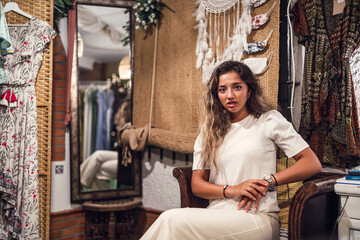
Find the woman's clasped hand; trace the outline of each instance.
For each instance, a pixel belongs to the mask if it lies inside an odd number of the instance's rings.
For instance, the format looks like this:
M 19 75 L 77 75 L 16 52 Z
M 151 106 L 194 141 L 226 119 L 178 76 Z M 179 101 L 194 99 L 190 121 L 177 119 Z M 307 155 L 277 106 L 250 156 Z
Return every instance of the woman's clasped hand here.
M 248 212 L 253 204 L 254 202 L 254 210 L 257 210 L 258 208 L 259 203 L 262 197 L 265 196 L 269 188 L 269 184 L 267 181 L 263 180 L 252 179 L 242 182 L 242 183 L 235 186 L 229 186 L 228 189 L 229 195 L 234 197 L 237 198 L 241 198 L 237 208 L 239 210 L 245 207 L 245 211 Z

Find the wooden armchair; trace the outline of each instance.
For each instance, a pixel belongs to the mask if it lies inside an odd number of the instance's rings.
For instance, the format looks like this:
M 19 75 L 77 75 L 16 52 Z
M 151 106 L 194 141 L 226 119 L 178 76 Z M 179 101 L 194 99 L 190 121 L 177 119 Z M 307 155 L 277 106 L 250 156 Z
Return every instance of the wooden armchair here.
M 329 240 L 334 228 L 339 209 L 339 198 L 334 191 L 334 185 L 337 179 L 343 176 L 343 174 L 321 173 L 308 180 L 300 187 L 291 200 L 288 222 L 288 239 L 293 240 L 317 239 L 318 240 L 324 239 Z M 208 200 L 200 198 L 192 194 L 191 186 L 192 168 L 190 167 L 181 167 L 173 169 L 173 175 L 178 181 L 180 189 L 181 199 L 181 207 L 206 207 L 208 204 Z M 337 239 L 337 232 L 335 232 L 333 239 Z

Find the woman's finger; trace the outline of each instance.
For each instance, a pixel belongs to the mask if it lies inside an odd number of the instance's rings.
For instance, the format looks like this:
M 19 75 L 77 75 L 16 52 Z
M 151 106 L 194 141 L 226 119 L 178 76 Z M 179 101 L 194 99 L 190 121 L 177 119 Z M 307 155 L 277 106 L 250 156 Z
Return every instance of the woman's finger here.
M 263 196 L 259 194 L 257 200 L 256 200 L 254 205 L 254 209 L 257 210 L 258 208 L 259 203 L 262 197 Z
M 266 187 L 257 185 L 258 184 L 253 184 L 252 187 L 254 189 L 259 193 L 262 195 L 265 195 L 266 193 Z
M 254 179 L 256 180 L 251 180 L 251 182 L 253 185 L 256 184 L 262 186 L 267 186 L 267 182 L 268 181 L 262 180 Z
M 245 190 L 243 194 L 243 196 L 245 196 L 249 198 L 254 201 L 256 200 L 256 191 L 254 195 L 251 191 L 252 190 L 248 191 L 250 190 Z
M 248 201 L 246 205 L 245 211 L 248 212 L 250 210 L 251 206 L 253 203 L 253 201 Z
M 239 210 L 245 206 L 249 199 L 246 197 L 242 197 L 242 198 L 239 203 L 238 206 L 237 210 L 238 209 Z

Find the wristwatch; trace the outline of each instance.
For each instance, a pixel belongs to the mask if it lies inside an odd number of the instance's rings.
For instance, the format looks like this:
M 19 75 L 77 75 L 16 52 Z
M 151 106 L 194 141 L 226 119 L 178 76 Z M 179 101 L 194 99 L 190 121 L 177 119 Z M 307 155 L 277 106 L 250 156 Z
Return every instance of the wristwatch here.
M 269 192 L 273 192 L 275 189 L 273 180 L 270 174 L 268 175 L 266 175 L 263 179 L 267 181 L 269 184 Z

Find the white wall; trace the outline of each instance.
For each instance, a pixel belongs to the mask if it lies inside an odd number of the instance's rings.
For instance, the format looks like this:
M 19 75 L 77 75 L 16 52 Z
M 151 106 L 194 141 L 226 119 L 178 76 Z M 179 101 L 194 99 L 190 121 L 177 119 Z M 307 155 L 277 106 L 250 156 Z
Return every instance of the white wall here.
M 173 177 L 172 172 L 175 167 L 188 166 L 192 166 L 192 155 L 188 155 L 189 159 L 187 163 L 185 154 L 177 153 L 175 155 L 175 160 L 173 160 L 173 152 L 167 150 L 163 150 L 163 158 L 160 160 L 160 149 L 155 148 L 151 148 L 151 158 L 148 157 L 148 150 L 146 149 L 142 162 L 142 194 L 143 206 L 149 208 L 160 210 L 165 210 L 180 207 L 180 192 L 177 180 Z
M 74 208 L 81 207 L 81 205 L 77 204 L 71 204 L 71 190 L 70 167 L 70 155 L 69 134 L 70 133 L 66 132 L 65 137 L 65 161 L 52 161 L 51 184 L 51 212 L 55 212 L 67 210 Z M 56 168 L 59 168 L 60 165 L 63 168 L 63 172 L 56 171 Z

